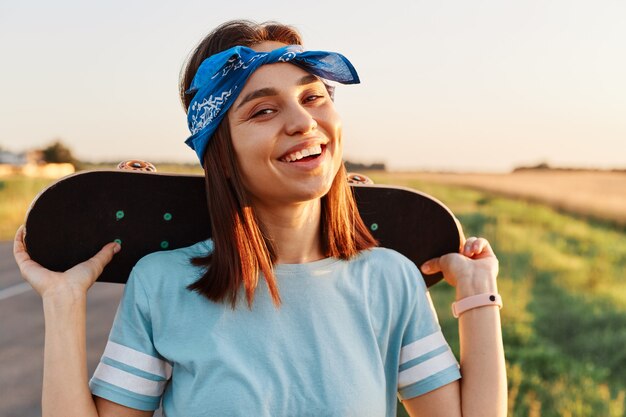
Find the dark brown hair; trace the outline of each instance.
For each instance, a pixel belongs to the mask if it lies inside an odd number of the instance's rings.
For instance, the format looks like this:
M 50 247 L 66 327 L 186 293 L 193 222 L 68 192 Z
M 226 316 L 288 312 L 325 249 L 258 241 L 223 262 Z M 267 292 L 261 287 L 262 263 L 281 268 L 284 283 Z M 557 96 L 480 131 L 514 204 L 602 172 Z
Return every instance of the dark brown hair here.
M 275 304 L 280 305 L 280 297 L 272 265 L 276 259 L 275 249 L 263 230 L 263 224 L 257 217 L 243 182 L 232 143 L 227 119 L 224 119 L 209 142 L 204 158 L 205 179 L 214 246 L 213 252 L 205 257 L 193 258 L 192 264 L 207 267 L 205 274 L 187 288 L 200 293 L 216 302 L 228 301 L 234 309 L 239 291 L 243 285 L 248 306 L 252 305 L 260 272 L 264 276 L 271 296 Z M 347 259 L 377 244 L 360 217 L 352 192 L 348 184 L 345 169 L 342 164 L 328 193 L 322 198 L 321 227 L 322 250 L 325 256 Z M 202 61 L 212 55 L 237 45 L 250 46 L 266 41 L 275 41 L 287 44 L 302 44 L 301 37 L 293 27 L 271 22 L 261 24 L 240 20 L 225 23 L 217 28 L 203 39 L 191 54 L 181 72 L 180 87 L 181 100 L 187 110 L 193 97 L 185 93 Z

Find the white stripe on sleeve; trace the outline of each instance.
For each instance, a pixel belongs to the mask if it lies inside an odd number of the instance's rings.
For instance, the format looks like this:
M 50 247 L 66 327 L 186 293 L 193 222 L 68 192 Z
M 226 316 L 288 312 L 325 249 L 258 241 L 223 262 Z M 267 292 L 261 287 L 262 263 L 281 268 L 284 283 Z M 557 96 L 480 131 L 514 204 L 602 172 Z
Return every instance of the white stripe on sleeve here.
M 409 361 L 418 357 L 447 345 L 447 343 L 441 331 L 440 330 L 432 334 L 409 344 L 401 348 L 400 357 L 400 363 L 401 365 Z
M 100 362 L 95 371 L 93 378 L 97 379 L 138 394 L 149 396 L 161 396 L 165 388 L 167 381 L 153 381 L 127 372 Z
M 454 365 L 458 366 L 458 362 L 449 348 L 440 354 L 429 359 L 412 367 L 400 372 L 398 376 L 398 388 L 402 388 L 409 385 L 419 382 Z
M 165 361 L 128 347 L 116 343 L 108 340 L 103 356 L 107 357 L 116 361 L 143 371 L 169 379 L 171 375 L 172 369 L 171 365 Z

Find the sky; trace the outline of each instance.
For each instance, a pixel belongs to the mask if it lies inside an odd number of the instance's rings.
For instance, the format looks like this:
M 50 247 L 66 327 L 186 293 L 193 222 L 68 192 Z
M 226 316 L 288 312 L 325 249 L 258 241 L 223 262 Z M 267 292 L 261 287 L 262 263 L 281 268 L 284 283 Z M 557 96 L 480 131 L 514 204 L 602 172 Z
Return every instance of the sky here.
M 195 154 L 183 144 L 189 133 L 177 89 L 179 71 L 186 57 L 200 39 L 216 26 L 230 19 L 273 20 L 293 25 L 302 33 L 306 48 L 336 51 L 346 55 L 358 70 L 362 84 L 336 88 L 336 105 L 343 120 L 345 159 L 363 163 L 383 162 L 391 169 L 410 169 L 505 172 L 515 167 L 546 163 L 556 166 L 607 168 L 626 168 L 626 3 L 622 0 L 496 0 L 326 1 L 211 1 L 114 0 L 95 2 L 72 0 L 0 0 L 0 147 L 17 152 L 47 145 L 60 138 L 80 160 L 117 161 L 134 158 L 156 161 L 195 162 Z

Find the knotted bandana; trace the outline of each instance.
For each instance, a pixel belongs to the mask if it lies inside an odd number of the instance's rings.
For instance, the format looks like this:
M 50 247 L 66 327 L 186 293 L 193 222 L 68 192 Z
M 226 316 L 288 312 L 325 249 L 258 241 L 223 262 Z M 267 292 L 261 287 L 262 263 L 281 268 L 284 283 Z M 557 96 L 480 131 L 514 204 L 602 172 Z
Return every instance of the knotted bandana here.
M 268 52 L 259 52 L 245 46 L 236 46 L 211 56 L 201 63 L 186 94 L 195 93 L 188 110 L 188 127 L 192 135 L 184 142 L 195 151 L 201 163 L 209 141 L 227 112 L 238 96 L 250 75 L 262 65 L 283 62 L 289 62 L 316 76 L 344 84 L 355 84 L 360 82 L 356 70 L 346 57 L 338 53 L 322 51 L 304 51 L 300 45 L 290 45 Z

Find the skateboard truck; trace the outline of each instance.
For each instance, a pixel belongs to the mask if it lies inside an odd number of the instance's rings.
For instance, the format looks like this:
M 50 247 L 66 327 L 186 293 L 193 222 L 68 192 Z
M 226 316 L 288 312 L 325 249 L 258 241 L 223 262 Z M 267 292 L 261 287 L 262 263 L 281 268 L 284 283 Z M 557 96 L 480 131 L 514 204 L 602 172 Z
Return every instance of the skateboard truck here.
M 157 172 L 156 167 L 151 163 L 146 161 L 133 159 L 135 160 L 129 160 L 123 161 L 118 164 L 117 168 L 121 170 L 141 171 L 148 172 Z
M 353 184 L 374 184 L 374 182 L 368 177 L 362 174 L 356 173 L 348 173 L 347 176 L 348 183 Z

